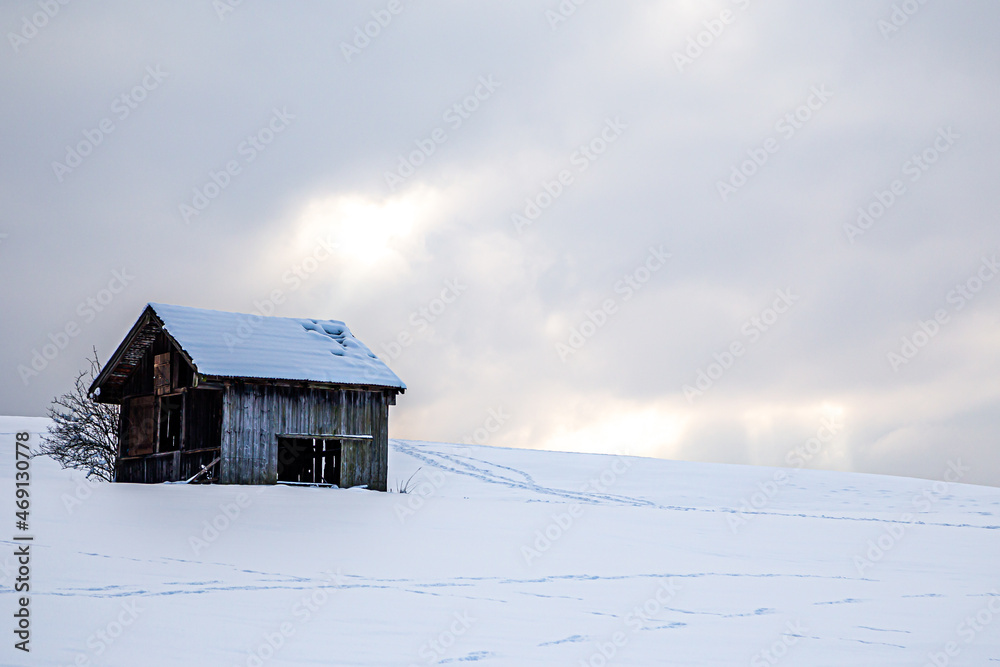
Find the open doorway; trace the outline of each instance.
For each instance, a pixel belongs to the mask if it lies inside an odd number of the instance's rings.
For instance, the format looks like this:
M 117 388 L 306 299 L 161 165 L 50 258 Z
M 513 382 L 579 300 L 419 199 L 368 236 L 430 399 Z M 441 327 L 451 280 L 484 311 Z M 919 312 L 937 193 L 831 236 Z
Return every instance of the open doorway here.
M 159 410 L 158 443 L 157 452 L 174 452 L 180 448 L 181 440 L 182 413 L 183 399 L 181 395 L 169 395 L 159 397 Z
M 340 485 L 341 474 L 342 442 L 338 439 L 319 438 L 304 436 L 288 437 L 278 436 L 278 455 L 277 478 L 279 482 Z

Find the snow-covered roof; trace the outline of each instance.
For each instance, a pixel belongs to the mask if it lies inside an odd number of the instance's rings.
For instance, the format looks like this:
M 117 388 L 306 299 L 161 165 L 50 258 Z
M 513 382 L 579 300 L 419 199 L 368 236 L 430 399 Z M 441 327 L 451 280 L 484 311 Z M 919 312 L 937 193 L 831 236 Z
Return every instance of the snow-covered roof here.
M 259 316 L 155 303 L 149 303 L 150 307 L 163 324 L 163 328 L 191 359 L 199 374 L 218 377 L 254 378 L 392 387 L 405 390 L 406 385 L 354 335 L 342 321 Z

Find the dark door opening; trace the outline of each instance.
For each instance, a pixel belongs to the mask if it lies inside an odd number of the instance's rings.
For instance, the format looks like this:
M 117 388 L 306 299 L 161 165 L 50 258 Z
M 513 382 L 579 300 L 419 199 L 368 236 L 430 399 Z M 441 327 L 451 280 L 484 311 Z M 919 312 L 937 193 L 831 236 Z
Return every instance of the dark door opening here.
M 303 437 L 278 437 L 278 481 L 280 482 L 340 484 L 341 455 L 341 440 Z
M 182 418 L 182 395 L 177 395 L 164 396 L 159 399 L 158 452 L 169 452 L 178 450 L 180 447 Z

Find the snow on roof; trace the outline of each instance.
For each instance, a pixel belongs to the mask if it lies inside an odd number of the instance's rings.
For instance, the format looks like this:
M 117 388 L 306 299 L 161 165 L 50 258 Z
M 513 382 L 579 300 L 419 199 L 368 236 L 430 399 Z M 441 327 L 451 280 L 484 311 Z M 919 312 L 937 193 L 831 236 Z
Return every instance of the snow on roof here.
M 260 316 L 154 303 L 148 304 L 162 322 L 164 328 L 190 357 L 200 374 L 208 376 L 261 378 L 392 387 L 405 389 L 406 385 L 360 341 L 354 337 L 343 321 Z

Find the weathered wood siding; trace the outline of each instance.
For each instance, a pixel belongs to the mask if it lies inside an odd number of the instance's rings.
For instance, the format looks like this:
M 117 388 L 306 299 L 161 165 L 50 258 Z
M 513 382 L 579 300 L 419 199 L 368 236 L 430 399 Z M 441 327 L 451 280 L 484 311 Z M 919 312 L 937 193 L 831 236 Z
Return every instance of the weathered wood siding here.
M 341 469 L 342 486 L 368 485 L 369 489 L 387 491 L 388 412 L 392 391 L 306 388 L 235 381 L 227 384 L 223 400 L 222 434 L 220 482 L 225 483 L 250 484 L 273 483 L 277 482 L 278 434 L 350 435 L 372 435 L 372 441 L 344 441 Z
M 187 479 L 200 472 L 201 468 L 211 463 L 218 455 L 218 450 L 202 450 L 189 452 L 179 451 L 144 456 L 119 459 L 116 465 L 116 482 L 139 483 L 158 483 L 166 481 L 179 481 Z
M 119 438 L 119 460 L 115 480 L 119 482 L 157 483 L 187 479 L 199 471 L 201 465 L 206 465 L 219 456 L 221 435 L 222 403 L 222 391 L 185 388 L 171 398 L 181 400 L 182 411 L 180 424 L 183 434 L 176 449 L 163 449 L 157 437 L 158 402 L 168 397 L 157 396 L 133 396 L 123 399 Z

